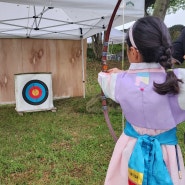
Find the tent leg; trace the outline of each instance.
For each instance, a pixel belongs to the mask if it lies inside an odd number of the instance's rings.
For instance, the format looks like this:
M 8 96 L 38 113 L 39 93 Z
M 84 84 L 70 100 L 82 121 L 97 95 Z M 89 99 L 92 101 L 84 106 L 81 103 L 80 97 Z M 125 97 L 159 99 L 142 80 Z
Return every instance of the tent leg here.
M 124 32 L 125 34 L 124 29 L 125 17 L 124 16 L 125 8 L 124 10 L 125 5 L 125 1 L 123 0 L 123 35 L 122 50 L 122 70 L 124 70 L 124 58 L 125 60 L 124 52 L 124 48 L 125 50 L 124 43 L 125 36 Z M 125 119 L 123 112 L 122 114 L 122 127 L 124 130 L 125 124 L 125 120 L 124 117 Z
M 84 50 L 83 39 L 81 39 L 81 43 L 82 55 L 82 81 L 83 85 L 82 83 L 83 87 L 83 96 L 85 99 L 85 76 L 84 63 Z

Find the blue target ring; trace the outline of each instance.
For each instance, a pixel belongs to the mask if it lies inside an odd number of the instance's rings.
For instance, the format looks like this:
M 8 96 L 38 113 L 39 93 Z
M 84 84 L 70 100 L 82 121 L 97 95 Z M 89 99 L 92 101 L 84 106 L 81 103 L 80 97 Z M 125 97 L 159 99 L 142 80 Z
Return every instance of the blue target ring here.
M 48 97 L 49 92 L 48 89 L 48 88 L 45 83 L 39 80 L 32 80 L 28 82 L 27 82 L 24 87 L 22 91 L 22 95 L 24 100 L 29 104 L 34 105 L 39 105 L 46 101 Z

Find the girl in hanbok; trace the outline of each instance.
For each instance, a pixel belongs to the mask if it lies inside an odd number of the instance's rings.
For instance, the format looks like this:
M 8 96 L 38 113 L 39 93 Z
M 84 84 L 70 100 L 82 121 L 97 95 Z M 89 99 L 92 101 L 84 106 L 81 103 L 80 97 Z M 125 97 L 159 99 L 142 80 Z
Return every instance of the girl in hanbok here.
M 98 81 L 106 97 L 111 99 L 120 104 L 121 108 L 126 120 L 125 126 L 123 132 L 116 143 L 109 165 L 105 181 L 105 185 L 185 185 L 185 172 L 183 159 L 181 150 L 178 144 L 176 133 L 177 129 L 177 125 L 185 121 L 185 69 L 172 69 L 172 47 L 170 35 L 166 26 L 160 18 L 149 16 L 138 20 L 130 28 L 125 39 L 127 44 L 127 54 L 130 65 L 129 69 L 125 71 L 115 68 L 111 69 L 106 72 L 100 72 L 98 76 Z

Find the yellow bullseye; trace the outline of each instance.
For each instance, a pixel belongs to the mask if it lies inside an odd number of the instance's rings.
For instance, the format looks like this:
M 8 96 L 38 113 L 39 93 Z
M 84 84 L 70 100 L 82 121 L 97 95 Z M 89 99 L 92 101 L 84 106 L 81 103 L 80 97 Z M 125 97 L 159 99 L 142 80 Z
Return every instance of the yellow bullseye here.
M 37 89 L 33 89 L 32 92 L 33 97 L 34 96 L 38 96 L 39 94 L 39 90 Z

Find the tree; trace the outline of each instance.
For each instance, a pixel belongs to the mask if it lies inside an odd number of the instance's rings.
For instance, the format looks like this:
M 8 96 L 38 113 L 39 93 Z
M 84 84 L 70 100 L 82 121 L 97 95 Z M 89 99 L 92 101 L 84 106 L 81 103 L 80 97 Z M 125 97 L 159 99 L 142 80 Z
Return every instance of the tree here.
M 183 0 L 169 0 L 167 10 L 167 12 L 165 8 L 166 13 L 175 13 L 177 10 L 181 9 L 185 10 L 185 1 Z M 151 12 L 155 11 L 155 9 L 157 5 L 154 4 L 162 3 L 164 3 L 162 2 L 167 0 L 161 0 L 160 2 L 156 0 L 145 0 L 145 15 L 149 15 L 153 14 Z M 162 7 L 158 6 L 158 9 L 162 9 L 160 10 L 161 12 L 164 7 L 163 5 Z M 154 14 L 157 16 L 159 16 L 157 12 Z
M 182 30 L 184 27 L 183 25 L 175 25 L 171 27 L 170 26 L 169 31 L 171 36 L 172 42 L 176 40 L 180 34 Z
M 95 58 L 98 60 L 100 60 L 102 55 L 102 49 L 103 45 L 102 40 L 102 33 L 98 33 L 96 34 L 91 37 L 92 41 L 92 48 L 95 55 Z
M 155 16 L 159 17 L 163 20 L 164 20 L 167 10 L 169 6 L 170 0 L 161 0 L 163 1 L 159 0 L 156 0 L 154 6 L 153 16 Z

